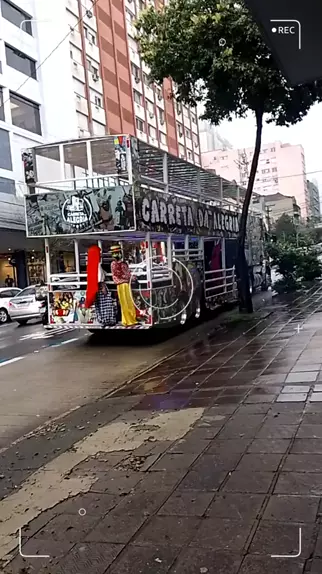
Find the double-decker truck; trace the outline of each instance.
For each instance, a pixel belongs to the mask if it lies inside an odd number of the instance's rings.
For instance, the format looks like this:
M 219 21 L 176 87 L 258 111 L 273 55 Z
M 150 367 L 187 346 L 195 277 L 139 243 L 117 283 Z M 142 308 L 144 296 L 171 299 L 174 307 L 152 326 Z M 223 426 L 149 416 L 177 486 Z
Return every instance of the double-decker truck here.
M 25 198 L 27 237 L 45 238 L 46 281 L 48 289 L 48 329 L 82 327 L 94 331 L 100 329 L 146 329 L 183 324 L 189 319 L 198 318 L 207 310 L 237 299 L 237 287 L 235 271 L 235 254 L 243 192 L 236 184 L 227 181 L 210 172 L 128 135 L 108 136 L 74 140 L 37 146 L 23 153 L 28 193 Z M 249 217 L 246 251 L 253 289 L 266 284 L 262 270 L 264 229 L 261 217 L 252 212 Z M 99 248 L 100 285 L 104 284 L 115 308 L 115 319 L 102 320 L 96 299 L 88 302 L 90 257 L 95 245 Z M 64 267 L 53 269 L 51 249 L 61 245 L 73 245 L 73 261 L 67 272 Z M 126 292 L 121 290 L 116 268 L 122 269 L 121 283 L 127 285 Z M 126 319 L 129 310 L 132 320 Z

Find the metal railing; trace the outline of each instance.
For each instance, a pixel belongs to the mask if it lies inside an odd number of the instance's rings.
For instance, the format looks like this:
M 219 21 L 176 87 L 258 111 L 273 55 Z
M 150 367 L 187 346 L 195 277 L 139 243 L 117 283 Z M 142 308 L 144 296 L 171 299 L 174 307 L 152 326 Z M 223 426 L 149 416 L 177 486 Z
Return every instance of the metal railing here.
M 230 294 L 234 293 L 237 288 L 237 285 L 235 271 L 235 267 L 231 267 L 233 268 L 215 270 L 205 271 L 205 299 L 215 298 L 217 296 L 221 296 L 226 294 Z

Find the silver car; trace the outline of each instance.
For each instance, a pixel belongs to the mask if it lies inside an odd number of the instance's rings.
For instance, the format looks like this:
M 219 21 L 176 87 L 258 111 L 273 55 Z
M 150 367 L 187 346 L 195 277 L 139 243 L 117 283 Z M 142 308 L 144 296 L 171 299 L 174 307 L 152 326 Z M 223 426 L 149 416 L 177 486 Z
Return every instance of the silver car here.
M 9 301 L 9 315 L 12 321 L 16 321 L 21 325 L 25 325 L 29 320 L 36 319 L 41 320 L 43 315 L 46 311 L 46 307 L 43 301 L 37 300 L 36 295 L 37 290 L 35 285 L 27 287 L 16 296 Z

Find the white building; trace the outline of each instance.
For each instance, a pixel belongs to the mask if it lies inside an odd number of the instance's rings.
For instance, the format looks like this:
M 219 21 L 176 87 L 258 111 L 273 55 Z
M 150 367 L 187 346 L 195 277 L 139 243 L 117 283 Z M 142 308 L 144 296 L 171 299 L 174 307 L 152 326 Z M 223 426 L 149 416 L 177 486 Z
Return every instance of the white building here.
M 82 38 L 78 24 L 79 17 L 67 7 L 71 0 L 55 0 L 55 6 L 45 0 L 1 0 L 0 25 L 0 287 L 8 273 L 13 276 L 13 269 L 8 260 L 13 253 L 18 261 L 18 283 L 25 284 L 21 267 L 26 259 L 24 211 L 22 197 L 25 189 L 23 163 L 21 157 L 22 150 L 47 141 L 60 140 L 89 135 L 87 99 L 85 97 L 84 64 L 93 70 L 89 84 L 93 86 L 88 95 L 92 106 L 92 134 L 103 136 L 106 132 L 105 112 L 102 105 L 103 97 L 102 81 L 95 78 L 95 72 L 100 66 L 99 51 L 95 43 L 96 19 L 94 13 L 84 15 L 84 27 L 90 39 Z M 40 243 L 28 241 L 28 248 L 40 249 Z M 86 12 L 86 0 L 81 5 Z M 87 0 L 89 10 L 93 5 Z M 90 23 L 85 27 L 86 18 Z

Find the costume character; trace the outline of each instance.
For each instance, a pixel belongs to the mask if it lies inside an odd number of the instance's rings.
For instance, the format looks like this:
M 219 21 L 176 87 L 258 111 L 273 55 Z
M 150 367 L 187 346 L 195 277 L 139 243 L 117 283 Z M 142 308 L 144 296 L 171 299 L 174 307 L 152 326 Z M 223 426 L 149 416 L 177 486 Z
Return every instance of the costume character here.
M 122 258 L 121 250 L 119 246 L 113 246 L 111 249 L 113 260 L 111 266 L 111 271 L 113 280 L 117 287 L 118 298 L 121 307 L 122 323 L 125 326 L 131 326 L 137 324 L 136 313 L 136 309 L 134 304 L 130 286 L 131 273 L 128 265 Z

